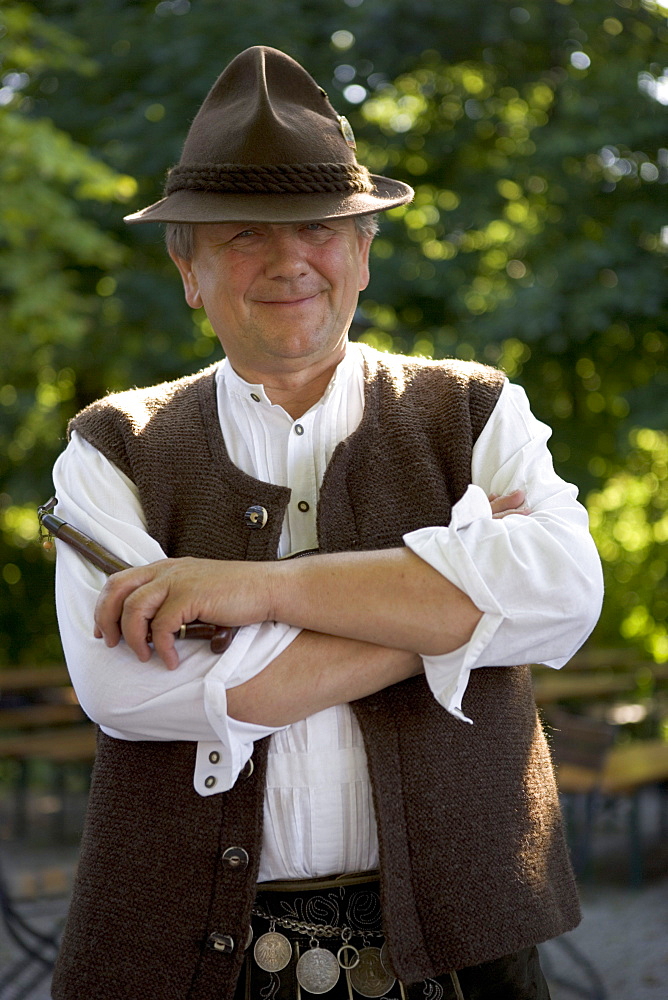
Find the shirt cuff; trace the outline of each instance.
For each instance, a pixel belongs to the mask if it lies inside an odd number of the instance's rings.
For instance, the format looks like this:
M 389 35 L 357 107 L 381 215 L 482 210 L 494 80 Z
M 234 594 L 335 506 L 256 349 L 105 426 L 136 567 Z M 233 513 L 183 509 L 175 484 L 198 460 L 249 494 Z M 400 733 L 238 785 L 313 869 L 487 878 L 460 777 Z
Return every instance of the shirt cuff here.
M 469 642 L 450 653 L 432 656 L 422 656 L 426 679 L 431 691 L 439 704 L 458 720 L 470 723 L 474 721 L 463 713 L 462 702 L 467 688 L 471 670 L 476 666 L 483 651 L 491 642 L 503 620 L 502 616 L 487 613 L 483 616 L 476 626 Z
M 266 622 L 241 628 L 229 648 L 209 672 L 204 683 L 204 706 L 207 718 L 219 741 L 199 743 L 193 783 L 199 794 L 208 795 L 226 791 L 232 788 L 240 772 L 252 755 L 255 742 L 285 727 L 267 727 L 234 719 L 227 713 L 227 689 L 240 685 L 255 676 L 290 645 L 301 630 L 281 623 Z
M 252 756 L 255 741 L 270 735 L 277 730 L 241 722 L 230 718 L 225 740 L 208 742 L 200 741 L 197 745 L 197 751 L 193 779 L 194 789 L 203 797 L 227 791 L 233 787 L 240 773 Z
M 458 533 L 477 521 L 492 520 L 491 506 L 485 492 L 479 486 L 469 485 L 465 493 L 453 507 L 450 524 L 419 529 L 405 535 L 403 539 L 408 548 L 466 593 L 483 614 L 468 642 L 452 652 L 435 656 L 422 656 L 427 682 L 437 701 L 453 716 L 468 723 L 473 723 L 462 711 L 462 703 L 472 668 L 479 665 L 483 652 L 491 642 L 505 617 L 504 611 L 486 584 Z
M 453 507 L 450 524 L 446 527 L 440 525 L 418 529 L 403 536 L 404 543 L 417 555 L 463 591 L 482 612 L 504 616 L 503 609 L 487 585 L 476 565 L 474 553 L 470 552 L 459 532 L 477 522 L 486 521 L 492 522 L 492 512 L 488 498 L 480 487 L 470 484 L 464 495 Z

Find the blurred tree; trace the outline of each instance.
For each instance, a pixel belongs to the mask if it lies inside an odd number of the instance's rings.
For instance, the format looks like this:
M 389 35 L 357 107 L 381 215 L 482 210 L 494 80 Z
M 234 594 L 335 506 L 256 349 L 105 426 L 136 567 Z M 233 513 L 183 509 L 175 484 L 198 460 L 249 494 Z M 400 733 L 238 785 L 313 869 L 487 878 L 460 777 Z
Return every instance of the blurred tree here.
M 368 153 L 376 168 L 390 167 L 413 179 L 417 189 L 415 204 L 392 213 L 405 225 L 376 247 L 376 254 L 398 258 L 401 281 L 387 268 L 364 312 L 377 328 L 369 336 L 378 342 L 408 346 L 417 332 L 417 348 L 427 353 L 478 356 L 500 365 L 526 385 L 537 413 L 555 427 L 554 452 L 566 475 L 586 487 L 617 467 L 629 419 L 664 427 L 668 416 L 665 336 L 668 299 L 664 277 L 668 239 L 659 219 L 668 202 L 667 81 L 660 83 L 667 33 L 664 22 L 645 5 L 628 0 L 611 3 L 527 2 L 520 6 L 492 5 L 468 59 L 449 64 L 436 50 L 423 53 L 414 68 L 372 94 L 361 106 L 362 116 L 380 127 L 388 139 L 384 150 L 370 145 Z
M 666 298 L 663 265 L 668 243 L 659 221 L 667 192 L 665 14 L 653 0 L 450 0 L 287 0 L 272 6 L 261 0 L 161 0 L 40 0 L 40 16 L 27 4 L 9 3 L 4 11 L 0 112 L 6 135 L 0 212 L 6 310 L 0 337 L 11 364 L 0 392 L 9 461 L 3 472 L 5 549 L 0 558 L 10 595 L 2 628 L 6 659 L 30 656 L 47 640 L 37 627 L 21 647 L 17 637 L 26 627 L 21 594 L 30 593 L 42 608 L 51 574 L 27 562 L 39 557 L 26 546 L 35 524 L 24 511 L 48 495 L 48 475 L 68 414 L 108 389 L 147 383 L 195 369 L 217 356 L 217 344 L 203 315 L 189 312 L 155 226 L 124 227 L 122 214 L 159 198 L 165 172 L 178 158 L 186 127 L 223 65 L 244 46 L 274 44 L 303 62 L 355 126 L 361 162 L 415 184 L 415 204 L 391 213 L 375 246 L 372 283 L 364 296 L 352 332 L 379 346 L 439 356 L 451 354 L 491 361 L 525 384 L 537 413 L 555 426 L 553 451 L 562 474 L 589 489 L 623 466 L 629 426 L 662 427 L 666 416 Z
M 627 466 L 609 478 L 604 487 L 590 495 L 589 504 L 592 531 L 602 557 L 605 571 L 607 597 L 598 631 L 600 640 L 610 645 L 618 644 L 620 636 L 630 644 L 639 647 L 658 661 L 668 661 L 668 434 L 644 428 L 631 433 Z
M 21 3 L 4 11 L 0 50 L 2 58 L 2 88 L 0 92 L 0 259 L 0 332 L 3 367 L 0 382 L 0 472 L 3 492 L 0 496 L 0 570 L 4 590 L 0 619 L 0 655 L 12 662 L 26 650 L 42 660 L 59 657 L 51 594 L 42 559 L 34 543 L 36 487 L 48 491 L 48 463 L 61 447 L 67 403 L 74 396 L 75 374 L 86 339 L 98 317 L 100 301 L 82 277 L 91 268 L 103 286 L 114 278 L 98 276 L 119 266 L 125 252 L 121 244 L 84 216 L 81 205 L 88 201 L 121 201 L 135 194 L 135 180 L 117 174 L 44 117 L 34 115 L 34 99 L 24 96 L 28 87 L 43 86 L 48 93 L 52 73 L 66 70 L 89 76 L 93 64 L 82 54 L 82 45 L 38 15 L 32 7 Z

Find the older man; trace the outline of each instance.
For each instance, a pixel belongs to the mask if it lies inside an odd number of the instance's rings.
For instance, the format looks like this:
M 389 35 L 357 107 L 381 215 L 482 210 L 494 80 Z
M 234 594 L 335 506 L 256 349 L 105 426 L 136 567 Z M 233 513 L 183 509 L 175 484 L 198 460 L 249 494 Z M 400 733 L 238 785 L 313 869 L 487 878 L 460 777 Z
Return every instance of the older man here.
M 213 1000 L 322 994 L 331 996 L 547 998 L 534 944 L 573 927 L 580 918 L 548 755 L 531 695 L 529 660 L 561 667 L 591 631 L 600 607 L 600 567 L 575 490 L 555 475 L 545 444 L 549 431 L 532 417 L 523 394 L 494 369 L 454 361 L 434 362 L 384 355 L 347 341 L 359 292 L 366 287 L 375 213 L 411 200 L 407 185 L 370 174 L 355 161 L 353 133 L 309 75 L 287 55 L 258 46 L 239 54 L 218 79 L 195 119 L 163 199 L 127 220 L 168 222 L 167 241 L 191 308 L 204 308 L 227 360 L 177 382 L 111 396 L 79 413 L 55 472 L 59 512 L 137 566 L 107 581 L 71 551 L 58 552 L 58 608 L 67 659 L 83 706 L 100 725 L 100 741 L 75 894 L 54 983 L 55 1000 Z M 174 639 L 181 626 L 196 619 L 239 628 L 225 654 Z

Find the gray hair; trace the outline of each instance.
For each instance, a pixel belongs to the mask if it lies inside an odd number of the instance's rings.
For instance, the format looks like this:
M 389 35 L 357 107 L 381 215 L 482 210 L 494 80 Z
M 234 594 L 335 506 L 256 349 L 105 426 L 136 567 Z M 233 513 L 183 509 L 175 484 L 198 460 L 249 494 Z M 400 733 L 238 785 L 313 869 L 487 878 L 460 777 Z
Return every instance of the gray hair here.
M 168 251 L 177 257 L 187 261 L 191 261 L 195 250 L 195 224 L 187 223 L 167 222 L 165 229 L 165 240 Z M 357 231 L 363 238 L 373 239 L 379 230 L 378 216 L 374 214 L 368 215 L 353 216 L 353 218 Z

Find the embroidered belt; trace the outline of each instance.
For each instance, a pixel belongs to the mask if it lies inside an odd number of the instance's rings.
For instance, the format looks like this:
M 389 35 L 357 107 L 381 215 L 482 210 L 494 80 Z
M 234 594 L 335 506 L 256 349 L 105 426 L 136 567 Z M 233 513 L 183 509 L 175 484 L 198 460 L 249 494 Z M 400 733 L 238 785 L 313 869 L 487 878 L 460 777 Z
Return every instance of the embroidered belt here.
M 360 996 L 404 1000 L 427 996 L 437 1000 L 463 1000 L 456 974 L 408 987 L 398 981 L 393 971 L 381 924 L 379 873 L 374 871 L 318 879 L 275 881 L 258 884 L 244 964 L 234 1000 L 307 1000 L 312 995 L 325 995 L 328 1000 L 357 1000 Z

